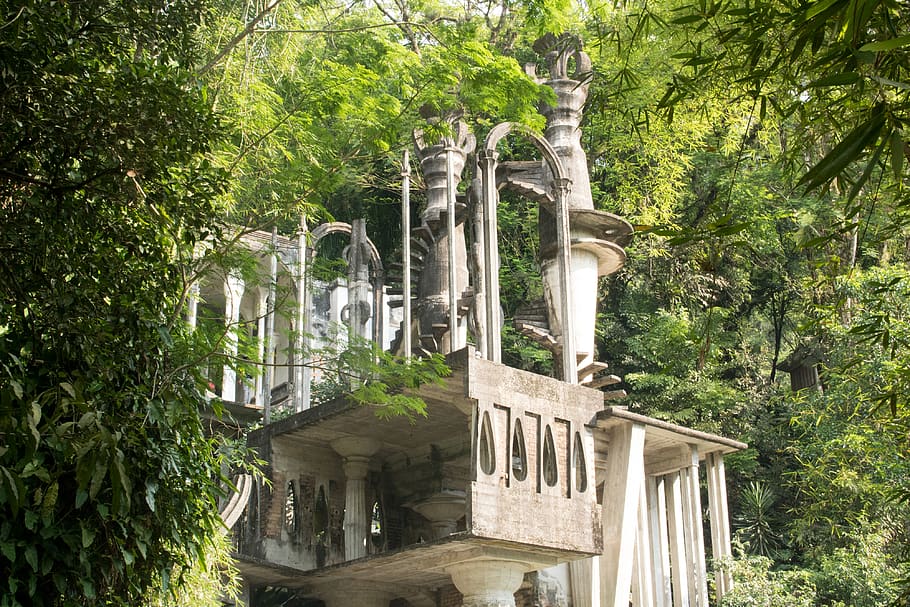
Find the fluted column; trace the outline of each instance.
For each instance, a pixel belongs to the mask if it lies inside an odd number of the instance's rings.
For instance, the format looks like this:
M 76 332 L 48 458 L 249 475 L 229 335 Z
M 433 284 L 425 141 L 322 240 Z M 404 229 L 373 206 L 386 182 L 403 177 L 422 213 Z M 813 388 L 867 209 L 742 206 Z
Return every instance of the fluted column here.
M 260 288 L 256 311 L 257 323 L 257 362 L 264 363 L 266 359 L 265 354 L 265 350 L 266 316 L 268 312 L 268 290 Z M 263 373 L 257 373 L 255 380 L 255 397 L 258 404 L 264 406 L 263 377 Z
M 463 607 L 515 607 L 514 594 L 521 585 L 525 574 L 531 567 L 525 563 L 495 559 L 480 559 L 453 564 L 446 568 L 456 587 L 463 596 Z
M 225 352 L 229 358 L 228 362 L 224 365 L 222 380 L 222 391 L 221 396 L 223 401 L 236 401 L 236 374 L 233 366 L 233 359 L 237 354 L 237 333 L 240 316 L 240 306 L 245 287 L 242 277 L 231 272 L 227 277 L 224 285 L 226 334 L 225 339 Z
M 573 605 L 581 607 L 600 607 L 599 557 L 594 557 L 570 562 L 569 567 L 572 601 Z
M 381 444 L 374 439 L 358 437 L 346 437 L 332 441 L 331 446 L 343 459 L 343 468 L 346 478 L 344 524 L 344 542 L 345 560 L 352 560 L 366 556 L 367 552 L 366 547 L 369 528 L 368 507 L 366 496 L 366 480 L 369 469 L 370 459 L 379 449 Z
M 200 289 L 198 282 L 195 282 L 189 286 L 189 292 L 187 298 L 187 324 L 191 330 L 195 330 L 197 325 L 198 311 L 198 305 Z

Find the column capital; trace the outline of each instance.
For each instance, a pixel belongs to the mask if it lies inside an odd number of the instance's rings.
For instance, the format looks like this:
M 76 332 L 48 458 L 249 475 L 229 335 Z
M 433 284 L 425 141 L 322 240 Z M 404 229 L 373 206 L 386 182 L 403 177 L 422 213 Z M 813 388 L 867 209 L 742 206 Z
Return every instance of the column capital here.
M 342 457 L 347 459 L 359 457 L 362 458 L 370 458 L 380 449 L 382 445 L 380 441 L 376 439 L 368 437 L 352 436 L 347 436 L 330 441 L 330 445 L 335 452 Z
M 531 565 L 523 562 L 489 558 L 483 558 L 453 564 L 445 567 L 457 589 L 464 595 L 464 607 L 515 607 L 514 594 L 522 584 L 525 572 L 534 569 Z

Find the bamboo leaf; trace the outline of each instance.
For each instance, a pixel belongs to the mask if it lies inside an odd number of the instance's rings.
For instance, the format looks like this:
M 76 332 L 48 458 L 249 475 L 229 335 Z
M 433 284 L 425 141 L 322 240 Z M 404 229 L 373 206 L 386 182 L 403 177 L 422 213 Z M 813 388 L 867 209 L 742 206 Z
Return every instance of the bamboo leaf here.
M 848 72 L 829 76 L 828 76 L 812 81 L 805 88 L 812 88 L 834 86 L 853 84 L 860 80 L 860 75 L 855 72 Z
M 910 34 L 876 42 L 867 43 L 858 49 L 861 52 L 882 52 L 889 51 L 908 46 L 910 46 Z
M 904 152 L 904 144 L 899 130 L 895 129 L 891 135 L 891 167 L 896 181 L 900 184 L 903 170 Z
M 852 131 L 823 158 L 803 176 L 798 185 L 805 185 L 807 190 L 811 190 L 829 181 L 841 173 L 843 169 L 858 158 L 863 150 L 878 136 L 884 124 L 884 114 L 882 109 L 880 105 L 873 110 L 871 117 Z

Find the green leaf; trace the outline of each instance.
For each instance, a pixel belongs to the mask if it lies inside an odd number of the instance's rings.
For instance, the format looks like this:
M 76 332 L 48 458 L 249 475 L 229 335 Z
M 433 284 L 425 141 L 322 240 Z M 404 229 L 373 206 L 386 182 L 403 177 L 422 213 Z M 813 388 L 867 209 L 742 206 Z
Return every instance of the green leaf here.
M 0 542 L 0 553 L 5 557 L 11 562 L 15 562 L 15 556 L 16 552 L 14 543 L 10 541 Z
M 25 549 L 24 555 L 26 560 L 29 564 L 34 572 L 38 573 L 38 559 L 37 550 L 34 545 L 28 545 Z
M 82 542 L 82 548 L 88 548 L 93 542 L 94 538 L 96 534 L 96 530 L 87 528 L 83 526 L 81 530 Z
M 824 77 L 811 82 L 805 88 L 813 88 L 835 86 L 854 84 L 860 80 L 860 75 L 855 72 L 847 72 Z
M 910 46 L 910 34 L 886 40 L 868 43 L 857 49 L 861 52 L 880 52 L 892 50 L 906 46 Z
M 701 15 L 692 14 L 683 16 L 670 21 L 671 24 L 675 24 L 680 25 L 693 23 L 705 20 Z
M 2 473 L 7 491 L 7 498 L 14 516 L 18 514 L 19 505 L 21 504 L 20 498 L 19 483 L 17 478 L 14 478 L 7 468 L 0 466 L 0 473 Z
M 841 173 L 846 166 L 858 159 L 862 151 L 877 138 L 885 122 L 884 112 L 882 106 L 877 106 L 867 120 L 858 126 L 846 136 L 820 161 L 801 178 L 798 184 L 806 186 L 807 191 L 826 183 Z
M 76 399 L 76 392 L 74 388 L 70 383 L 66 382 L 61 382 L 60 386 L 71 398 Z
M 844 2 L 846 0 L 822 0 L 819 2 L 815 2 L 807 12 L 805 17 L 807 21 L 811 19 L 837 4 L 840 2 Z
M 894 177 L 899 185 L 902 181 L 902 177 L 904 157 L 904 143 L 900 131 L 896 129 L 892 132 L 891 139 L 891 166 Z

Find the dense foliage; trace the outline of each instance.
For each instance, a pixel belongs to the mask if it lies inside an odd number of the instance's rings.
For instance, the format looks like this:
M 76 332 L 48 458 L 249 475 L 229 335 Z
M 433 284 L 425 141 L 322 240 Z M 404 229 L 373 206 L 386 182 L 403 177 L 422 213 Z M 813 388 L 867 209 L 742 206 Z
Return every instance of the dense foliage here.
M 101 0 L 75 3 L 20 2 L 3 4 L 0 34 L 0 312 L 0 581 L 0 605 L 132 604 L 167 586 L 175 566 L 187 567 L 203 554 L 221 522 L 213 503 L 219 494 L 219 466 L 214 444 L 203 433 L 198 392 L 180 320 L 185 264 L 196 242 L 214 233 L 223 176 L 205 160 L 219 131 L 209 104 L 191 78 L 197 50 L 191 36 L 205 6 L 197 2 L 111 2 Z
M 599 358 L 625 379 L 628 406 L 640 412 L 746 440 L 751 449 L 729 459 L 731 504 L 743 558 L 731 566 L 742 583 L 729 604 L 874 605 L 910 598 L 894 581 L 910 577 L 910 437 L 908 319 L 907 136 L 910 102 L 910 7 L 902 0 L 638 2 L 573 5 L 563 0 L 448 2 L 426 0 L 362 3 L 285 0 L 19 2 L 0 8 L 0 580 L 0 605 L 129 604 L 151 597 L 213 545 L 219 484 L 216 448 L 202 433 L 198 370 L 223 335 L 187 334 L 179 319 L 194 273 L 215 266 L 244 266 L 229 245 L 242 231 L 275 226 L 288 233 L 306 219 L 367 217 L 368 231 L 388 260 L 398 243 L 400 159 L 416 126 L 440 134 L 427 115 L 460 111 L 478 136 L 503 119 L 543 127 L 535 106 L 550 94 L 521 71 L 539 34 L 567 30 L 582 35 L 594 64 L 583 135 L 597 208 L 622 214 L 639 229 L 624 270 L 604 282 L 598 333 Z M 503 306 L 507 314 L 540 295 L 535 209 L 520 198 L 506 198 L 501 209 Z M 506 327 L 504 337 L 509 363 L 548 373 L 550 356 Z M 360 392 L 363 399 L 384 400 L 392 388 L 439 374 L 413 377 L 387 361 L 388 379 Z M 800 366 L 817 368 L 819 384 L 791 391 L 788 375 Z M 419 403 L 390 402 L 389 412 L 419 412 Z M 196 243 L 216 243 L 193 262 Z

